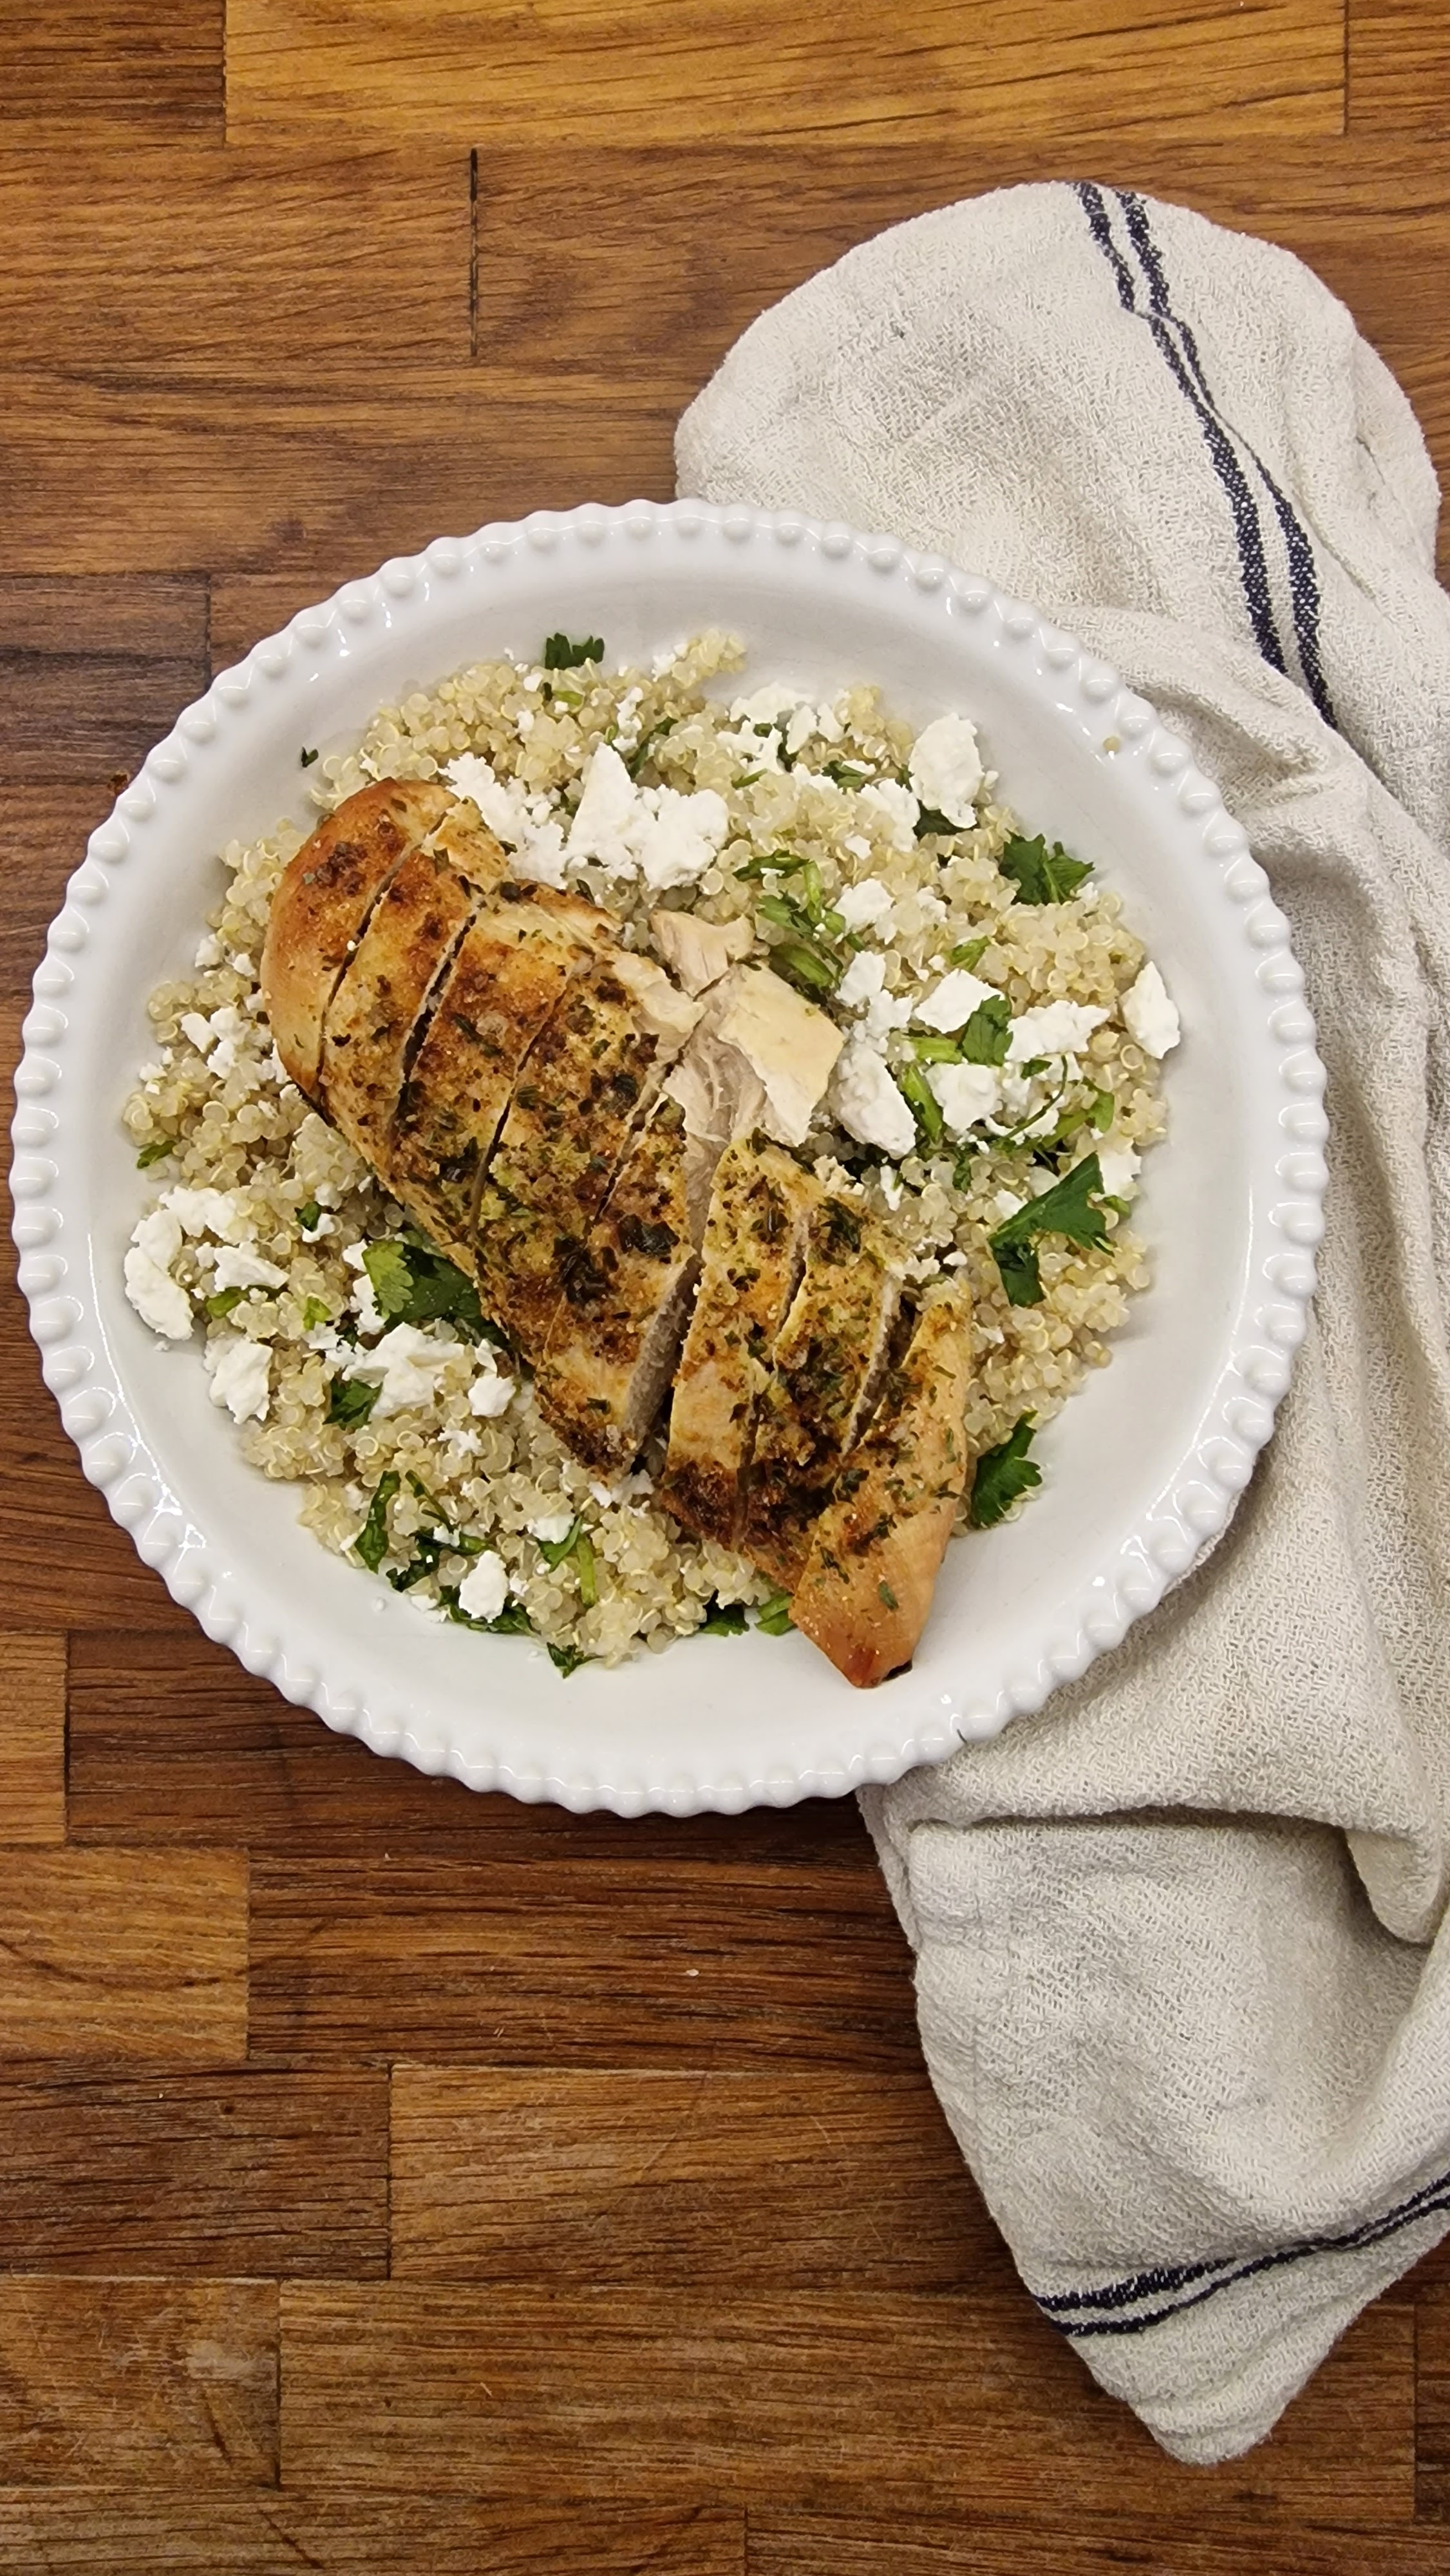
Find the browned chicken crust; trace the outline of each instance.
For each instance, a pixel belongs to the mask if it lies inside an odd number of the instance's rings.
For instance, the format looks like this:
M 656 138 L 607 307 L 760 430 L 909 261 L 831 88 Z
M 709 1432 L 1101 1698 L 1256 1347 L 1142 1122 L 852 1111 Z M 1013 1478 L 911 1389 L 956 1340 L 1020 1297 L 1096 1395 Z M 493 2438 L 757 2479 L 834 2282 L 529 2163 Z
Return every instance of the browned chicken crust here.
M 726 1547 L 738 1544 L 758 1396 L 766 1381 L 774 1345 L 802 1274 L 809 1209 L 823 1198 L 821 1187 L 778 1147 L 742 1139 L 727 1148 L 717 1168 L 704 1239 L 702 1276 L 674 1388 L 661 1500 L 686 1526 Z
M 453 801 L 449 791 L 433 782 L 389 780 L 357 792 L 322 822 L 290 862 L 273 903 L 261 965 L 261 991 L 276 1046 L 291 1079 L 311 1098 L 316 1095 L 325 1014 L 374 903 L 407 853 L 442 821 Z
M 319 1074 L 320 1092 L 329 1114 L 344 1134 L 366 1152 L 387 1138 L 402 1084 L 412 1036 L 433 986 L 473 914 L 479 897 L 453 870 L 444 854 L 425 843 L 405 856 L 372 911 L 325 1016 Z
M 970 1302 L 960 1290 L 923 1310 L 904 1356 L 887 1374 L 876 1414 L 837 1480 L 833 1498 L 816 1522 L 792 1604 L 793 1620 L 856 1688 L 873 1687 L 910 1663 L 927 1619 L 969 1464 L 963 1421 L 971 1364 Z

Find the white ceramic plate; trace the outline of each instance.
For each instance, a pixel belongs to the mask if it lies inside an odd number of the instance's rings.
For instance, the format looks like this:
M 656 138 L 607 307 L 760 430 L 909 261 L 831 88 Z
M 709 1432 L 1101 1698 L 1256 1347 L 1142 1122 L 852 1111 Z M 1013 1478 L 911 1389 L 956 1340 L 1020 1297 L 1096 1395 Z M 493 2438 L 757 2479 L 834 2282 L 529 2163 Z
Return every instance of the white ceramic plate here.
M 435 544 L 297 616 L 187 710 L 90 841 L 37 973 L 14 1130 L 15 1231 L 34 1335 L 86 1473 L 177 1599 L 250 1668 L 374 1749 L 483 1787 L 623 1812 L 741 1807 L 889 1779 L 1031 1709 L 1123 1635 L 1227 1518 L 1273 1421 L 1304 1326 L 1324 1186 L 1322 1071 L 1285 921 L 1213 785 L 1113 672 L 990 585 L 884 538 L 741 508 L 641 504 L 548 515 Z M 1167 1068 L 1172 1138 L 1147 1158 L 1137 1222 L 1153 1253 L 1155 1282 L 1100 1371 L 1040 1438 L 1044 1490 L 1017 1522 L 952 1546 L 916 1665 L 873 1695 L 856 1695 L 802 1638 L 697 1638 L 611 1673 L 587 1667 L 565 1683 L 529 1640 L 486 1639 L 432 1622 L 297 1531 L 295 1496 L 244 1465 L 229 1420 L 210 1406 L 196 1349 L 160 1346 L 124 1301 L 121 1256 L 145 1192 L 117 1122 L 121 1101 L 148 1046 L 145 996 L 161 976 L 184 971 L 223 880 L 216 850 L 306 811 L 298 746 L 346 747 L 378 704 L 504 647 L 532 656 L 550 629 L 602 633 L 611 659 L 639 657 L 711 624 L 737 631 L 750 647 L 749 682 L 788 676 L 818 694 L 867 678 L 916 723 L 954 706 L 971 713 L 1026 829 L 1059 837 L 1119 890 L 1182 1012 L 1185 1040 Z

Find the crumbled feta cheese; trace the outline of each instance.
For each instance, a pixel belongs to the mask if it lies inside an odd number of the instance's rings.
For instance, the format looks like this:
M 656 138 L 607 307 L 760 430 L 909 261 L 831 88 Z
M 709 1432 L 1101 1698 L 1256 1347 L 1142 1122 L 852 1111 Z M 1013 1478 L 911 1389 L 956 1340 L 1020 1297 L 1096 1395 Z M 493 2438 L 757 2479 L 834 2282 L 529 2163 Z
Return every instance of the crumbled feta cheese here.
M 215 1286 L 218 1291 L 234 1288 L 281 1287 L 286 1284 L 287 1272 L 249 1249 L 223 1245 L 215 1256 Z
M 802 702 L 800 688 L 782 683 L 770 683 L 732 702 L 729 711 L 732 723 L 753 725 L 762 723 L 772 726 L 801 707 Z
M 997 997 L 995 988 L 964 969 L 958 968 L 950 971 L 915 1004 L 914 1018 L 923 1025 L 942 1034 L 962 1029 L 984 1001 Z
M 1122 998 L 1121 1009 L 1124 1022 L 1131 1035 L 1147 1054 L 1159 1060 L 1180 1041 L 1181 1029 L 1179 1014 L 1167 992 L 1159 969 L 1150 961 L 1143 968 L 1134 984 Z
M 870 876 L 854 885 L 843 887 L 833 899 L 833 908 L 840 913 L 850 931 L 858 932 L 877 923 L 891 910 L 893 899 L 889 890 L 879 879 Z
M 912 1006 L 909 996 L 899 996 L 884 989 L 869 1001 L 863 1025 L 867 1035 L 878 1040 L 891 1032 L 908 1026 L 911 1018 Z
M 184 1234 L 193 1238 L 208 1234 L 232 1242 L 247 1240 L 255 1236 L 255 1226 L 238 1195 L 209 1187 L 193 1188 L 178 1186 L 164 1193 L 161 1205 L 176 1218 Z
M 469 1389 L 469 1409 L 476 1418 L 497 1419 L 505 1412 L 516 1390 L 516 1383 L 513 1378 L 500 1374 L 489 1355 L 483 1361 Z
M 1057 1001 L 1022 1012 L 1011 1024 L 1007 1053 L 1008 1064 L 1020 1064 L 1036 1058 L 1048 1058 L 1081 1048 L 1095 1029 L 1110 1016 L 1105 1009 L 1066 1001 Z
M 444 1436 L 450 1448 L 461 1456 L 476 1456 L 480 1454 L 482 1444 L 479 1435 L 469 1428 L 449 1427 Z
M 453 1338 L 437 1339 L 419 1327 L 399 1322 L 385 1331 L 373 1350 L 356 1355 L 347 1365 L 346 1376 L 379 1386 L 380 1391 L 373 1418 L 381 1420 L 409 1407 L 425 1405 L 432 1399 L 443 1371 L 465 1346 Z M 358 1286 L 371 1286 L 364 1275 Z
M 997 1192 L 994 1197 L 993 1208 L 999 1222 L 1004 1223 L 1017 1214 L 1025 1201 L 1012 1192 L 1004 1189 Z
M 638 790 L 618 752 L 603 743 L 596 749 L 584 775 L 582 791 L 569 833 L 568 852 L 571 861 L 595 860 L 613 872 L 632 873 L 637 858 L 626 836 L 638 809 Z
M 869 838 L 862 834 L 855 834 L 846 838 L 843 843 L 844 849 L 852 855 L 860 859 L 869 859 L 872 854 Z
M 210 1395 L 213 1404 L 226 1407 L 238 1424 L 251 1419 L 265 1420 L 269 1405 L 270 1350 L 266 1344 L 235 1333 L 212 1338 L 204 1354 L 204 1365 L 211 1378 Z
M 213 933 L 208 933 L 201 940 L 195 953 L 194 963 L 196 968 L 204 970 L 217 966 L 222 962 L 224 951 L 220 941 Z
M 670 788 L 638 788 L 613 746 L 600 744 L 591 759 L 567 842 L 567 858 L 575 864 L 592 858 L 611 873 L 627 877 L 638 874 L 656 891 L 696 881 L 723 845 L 730 823 L 724 799 L 710 789 L 685 794 Z
M 747 773 L 758 774 L 781 771 L 781 735 L 772 727 L 762 732 L 756 726 L 746 725 L 734 730 L 722 730 L 717 739 L 735 754 Z
M 892 1077 L 883 1054 L 860 1032 L 851 1035 L 836 1066 L 831 1087 L 832 1104 L 844 1128 L 860 1142 L 878 1147 L 896 1158 L 910 1151 L 916 1140 L 915 1118 Z
M 457 793 L 473 802 L 485 824 L 512 853 L 511 865 L 514 876 L 560 889 L 564 886 L 563 833 L 547 798 L 529 799 L 516 783 L 500 779 L 488 761 L 475 754 L 463 754 L 445 768 L 444 775 Z
M 527 736 L 532 730 L 536 721 L 536 715 L 534 710 L 526 708 L 520 710 L 514 720 L 517 730 L 521 736 Z
M 542 1543 L 553 1546 L 561 1545 L 574 1525 L 574 1515 L 567 1510 L 559 1513 L 547 1514 L 527 1524 L 529 1534 Z
M 192 1329 L 192 1308 L 185 1290 L 171 1277 L 169 1266 L 181 1246 L 182 1234 L 177 1218 L 162 1206 L 149 1212 L 136 1226 L 122 1267 L 127 1298 L 149 1328 L 168 1339 L 187 1339 Z
M 256 973 L 253 961 L 247 952 L 238 952 L 232 956 L 230 963 L 233 971 L 250 979 Z
M 882 1196 L 889 1211 L 894 1212 L 899 1208 L 903 1194 L 903 1186 L 899 1172 L 894 1165 L 884 1164 L 878 1167 L 877 1177 Z
M 1102 1177 L 1102 1187 L 1105 1194 L 1117 1198 L 1127 1197 L 1135 1188 L 1141 1161 L 1140 1153 L 1130 1143 L 1105 1140 L 1096 1148 Z
M 198 1052 L 206 1056 L 215 1041 L 210 1020 L 204 1015 L 195 1011 L 182 1014 L 179 1024 L 181 1030 Z
M 954 713 L 938 718 L 917 737 L 908 764 L 910 783 L 922 805 L 942 814 L 955 826 L 964 830 L 975 821 L 974 798 L 983 778 L 975 728 L 966 718 Z
M 863 949 L 852 958 L 837 988 L 835 998 L 838 1004 L 848 1009 L 865 1008 L 883 990 L 885 961 L 879 950 Z
M 884 830 L 890 847 L 898 853 L 907 854 L 914 849 L 921 802 L 907 787 L 893 779 L 863 785 L 858 795 L 858 811 L 869 815 Z
M 985 1065 L 944 1063 L 928 1066 L 926 1079 L 942 1110 L 945 1126 L 954 1139 L 960 1140 L 976 1124 L 996 1114 L 1000 1087 L 995 1069 Z
M 919 914 L 928 921 L 939 922 L 946 918 L 947 906 L 942 897 L 930 888 L 918 891 L 914 898 Z
M 784 744 L 787 755 L 793 760 L 820 729 L 816 709 L 806 702 L 797 707 L 791 715 L 786 726 Z
M 476 1558 L 459 1586 L 458 1597 L 459 1605 L 469 1617 L 493 1620 L 501 1615 L 509 1595 L 508 1575 L 502 1559 L 495 1551 L 487 1551 Z

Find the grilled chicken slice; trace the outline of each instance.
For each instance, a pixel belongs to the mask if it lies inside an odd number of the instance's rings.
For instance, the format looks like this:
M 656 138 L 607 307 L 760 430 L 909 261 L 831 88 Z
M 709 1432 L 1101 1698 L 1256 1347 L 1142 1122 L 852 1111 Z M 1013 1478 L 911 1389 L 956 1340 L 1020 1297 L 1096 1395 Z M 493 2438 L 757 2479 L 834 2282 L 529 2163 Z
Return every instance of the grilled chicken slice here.
M 680 1105 L 665 1098 L 640 1132 L 579 1255 L 566 1264 L 562 1296 L 536 1376 L 536 1396 L 547 1419 L 584 1463 L 607 1477 L 630 1467 L 662 1400 L 677 1358 L 699 1261 L 690 1230 L 690 1145 Z
M 394 1191 L 451 1257 L 472 1268 L 475 1216 L 484 1172 L 527 1053 L 559 1004 L 569 983 L 610 935 L 604 914 L 590 905 L 531 884 L 506 882 L 493 906 L 473 919 L 440 986 L 401 1094 L 387 1150 L 387 1176 Z
M 641 1021 L 635 999 L 620 977 L 615 956 L 606 953 L 575 978 L 534 1043 L 515 1088 L 485 1181 L 479 1206 L 474 1265 L 484 1303 L 526 1358 L 543 1350 L 570 1265 L 584 1256 L 588 1236 L 653 1091 L 659 1040 Z
M 925 1624 L 969 1464 L 963 1422 L 971 1359 L 971 1309 L 966 1293 L 958 1291 L 923 1309 L 902 1360 L 888 1372 L 876 1414 L 838 1477 L 834 1497 L 816 1523 L 792 1604 L 793 1620 L 855 1687 L 872 1687 L 910 1663 Z
M 875 1397 L 899 1300 L 899 1280 L 889 1264 L 885 1240 L 855 1201 L 825 1191 L 810 1215 L 805 1270 L 774 1348 L 772 1371 L 761 1395 L 740 1545 L 753 1561 L 788 1589 L 792 1590 L 809 1551 L 811 1524 L 829 1503 L 841 1463 Z
M 325 1016 L 319 1074 L 321 1094 L 331 1118 L 350 1140 L 376 1161 L 388 1135 L 402 1086 L 410 1044 L 431 990 L 444 971 L 481 898 L 453 868 L 445 852 L 429 840 L 405 857 L 374 907 Z
M 290 1077 L 308 1097 L 316 1097 L 325 1014 L 374 903 L 405 856 L 442 821 L 455 799 L 435 782 L 387 780 L 357 792 L 322 823 L 289 863 L 273 903 L 262 960 L 261 989 L 275 1044 Z
M 773 1348 L 801 1276 L 810 1208 L 824 1196 L 818 1184 L 780 1149 L 741 1140 L 729 1146 L 718 1165 L 705 1233 L 702 1275 L 672 1399 L 668 1449 L 659 1499 L 688 1527 L 726 1547 L 738 1542 L 759 1390 L 764 1386 Z

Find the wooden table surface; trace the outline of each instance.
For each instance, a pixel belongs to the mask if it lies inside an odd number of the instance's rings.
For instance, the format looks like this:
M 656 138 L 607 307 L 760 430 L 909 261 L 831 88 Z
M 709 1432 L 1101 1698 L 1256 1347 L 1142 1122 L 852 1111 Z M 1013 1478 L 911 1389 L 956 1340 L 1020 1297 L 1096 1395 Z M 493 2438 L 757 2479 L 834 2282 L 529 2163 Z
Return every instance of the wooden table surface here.
M 3 1311 L 3 1797 L 0 1893 L 0 2569 L 534 2576 L 1100 2576 L 1125 2565 L 1170 2576 L 1433 2576 L 1450 2556 L 1450 2263 L 1432 2263 L 1361 2318 L 1265 2447 L 1216 2473 L 1176 2467 L 1032 2310 L 951 2145 L 916 2055 L 909 1960 L 852 1805 L 633 1825 L 474 1797 L 333 1738 L 210 1645 L 139 1562 L 77 1470 L 8 1288 Z M 217 667 L 341 578 L 494 514 L 670 490 L 673 419 L 745 322 L 783 291 L 881 225 L 1000 182 L 1077 173 L 1154 189 L 1297 249 L 1328 279 L 1408 387 L 1441 465 L 1450 451 L 1450 13 L 1427 0 L 845 0 L 815 11 L 763 0 L 227 0 L 0 2 L 0 991 L 9 1061 L 46 920 L 113 788 Z

